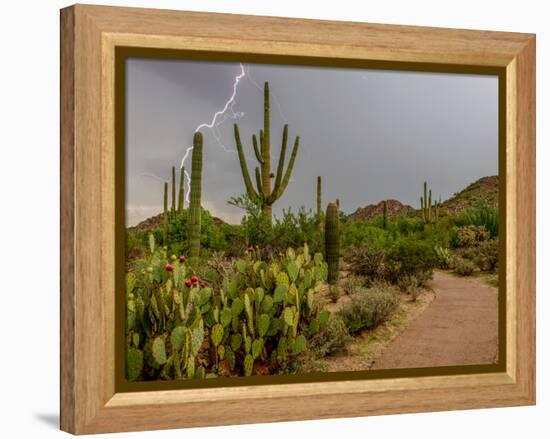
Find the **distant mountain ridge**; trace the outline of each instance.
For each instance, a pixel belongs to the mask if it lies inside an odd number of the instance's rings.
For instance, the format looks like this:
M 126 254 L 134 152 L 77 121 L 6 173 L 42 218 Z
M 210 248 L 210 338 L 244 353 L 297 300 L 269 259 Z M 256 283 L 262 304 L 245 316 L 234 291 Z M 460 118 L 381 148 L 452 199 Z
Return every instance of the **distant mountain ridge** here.
M 498 198 L 499 180 L 498 176 L 487 176 L 479 179 L 469 185 L 464 189 L 456 193 L 449 199 L 441 203 L 440 211 L 441 215 L 445 215 L 476 207 L 480 204 L 496 207 L 498 206 Z M 360 219 L 365 220 L 369 220 L 383 215 L 383 209 L 384 199 L 376 204 L 371 204 L 357 209 L 352 213 L 347 217 L 354 220 Z M 391 199 L 387 201 L 388 217 L 403 215 L 417 215 L 420 211 L 408 205 L 404 205 L 398 200 Z
M 489 206 L 498 207 L 499 180 L 499 176 L 487 176 L 479 179 L 469 185 L 464 189 L 456 193 L 449 199 L 441 203 L 441 215 L 456 213 L 463 210 L 474 208 L 481 203 Z M 384 199 L 376 204 L 370 204 L 364 207 L 359 207 L 352 213 L 347 216 L 352 220 L 369 220 L 383 215 L 384 203 Z M 400 201 L 393 199 L 385 200 L 387 203 L 388 217 L 393 217 L 401 215 L 418 215 L 420 211 L 408 205 L 404 205 Z M 135 226 L 129 228 L 130 230 L 141 231 L 150 230 L 161 226 L 163 222 L 163 214 L 161 213 L 141 222 Z M 223 224 L 226 222 L 214 216 L 213 220 L 216 225 Z
M 389 217 L 391 217 L 410 214 L 415 212 L 415 209 L 409 205 L 404 205 L 399 201 L 394 199 L 380 201 L 378 204 L 371 204 L 357 209 L 352 213 L 348 215 L 348 218 L 355 220 L 361 219 L 366 220 L 375 218 L 383 215 L 384 205 L 384 201 L 387 203 L 387 213 Z

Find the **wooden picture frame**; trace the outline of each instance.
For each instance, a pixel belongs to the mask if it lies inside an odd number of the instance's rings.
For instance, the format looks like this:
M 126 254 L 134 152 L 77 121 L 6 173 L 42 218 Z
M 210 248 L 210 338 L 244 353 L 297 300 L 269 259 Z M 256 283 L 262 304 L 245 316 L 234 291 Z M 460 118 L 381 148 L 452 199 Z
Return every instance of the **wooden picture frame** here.
M 76 434 L 386 414 L 535 404 L 535 35 L 525 34 L 340 22 L 80 5 L 61 10 L 61 429 Z M 409 70 L 425 66 L 457 66 L 493 69 L 501 74 L 505 109 L 505 159 L 500 175 L 505 177 L 505 263 L 506 319 L 505 370 L 496 372 L 321 382 L 311 382 L 135 392 L 118 391 L 115 382 L 115 144 L 115 52 L 121 47 L 214 52 L 219 54 L 244 53 L 269 56 L 356 60 L 373 64 L 390 62 Z

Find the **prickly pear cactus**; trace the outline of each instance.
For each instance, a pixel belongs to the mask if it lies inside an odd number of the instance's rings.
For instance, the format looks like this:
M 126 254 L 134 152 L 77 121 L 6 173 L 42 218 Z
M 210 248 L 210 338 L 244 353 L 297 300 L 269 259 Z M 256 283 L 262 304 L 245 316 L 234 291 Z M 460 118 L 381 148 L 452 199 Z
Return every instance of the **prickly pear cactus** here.
M 254 258 L 247 258 L 237 262 L 223 280 L 221 290 L 198 286 L 190 280 L 193 275 L 184 258 L 170 257 L 166 250 L 155 246 L 153 241 L 151 251 L 141 269 L 134 270 L 127 278 L 126 376 L 129 381 L 144 379 L 190 379 L 198 377 L 248 375 L 276 370 L 295 357 L 303 354 L 307 346 L 306 334 L 319 327 L 326 316 L 315 308 L 314 296 L 327 279 L 327 265 L 320 254 L 311 255 L 306 245 L 303 249 L 291 249 L 269 264 Z

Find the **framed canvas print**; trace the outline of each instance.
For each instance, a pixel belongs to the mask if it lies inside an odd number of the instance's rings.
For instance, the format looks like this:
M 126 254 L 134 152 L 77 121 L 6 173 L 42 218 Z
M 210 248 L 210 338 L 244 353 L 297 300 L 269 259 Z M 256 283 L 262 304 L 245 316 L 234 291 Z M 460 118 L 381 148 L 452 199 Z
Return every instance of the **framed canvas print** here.
M 534 404 L 535 400 L 535 36 L 523 34 L 77 5 L 61 10 L 61 428 L 76 434 Z

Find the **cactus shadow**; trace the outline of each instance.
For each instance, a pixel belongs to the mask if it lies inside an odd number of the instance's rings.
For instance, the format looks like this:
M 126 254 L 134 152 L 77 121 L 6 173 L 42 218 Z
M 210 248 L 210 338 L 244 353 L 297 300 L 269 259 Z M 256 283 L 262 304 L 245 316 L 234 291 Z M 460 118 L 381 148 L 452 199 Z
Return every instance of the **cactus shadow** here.
M 57 430 L 59 429 L 60 423 L 60 418 L 58 413 L 35 413 L 34 415 L 35 419 L 36 419 L 46 425 Z

